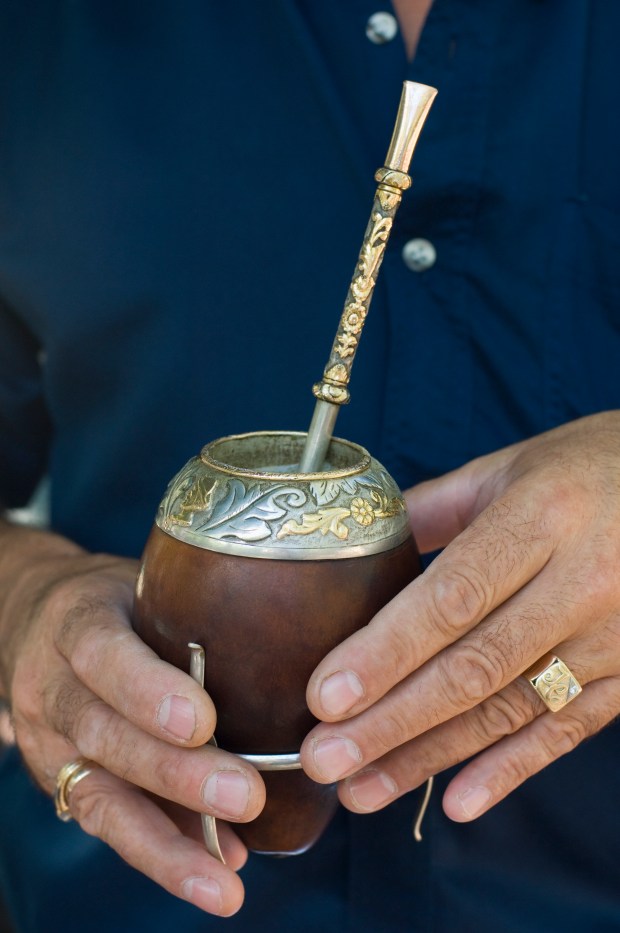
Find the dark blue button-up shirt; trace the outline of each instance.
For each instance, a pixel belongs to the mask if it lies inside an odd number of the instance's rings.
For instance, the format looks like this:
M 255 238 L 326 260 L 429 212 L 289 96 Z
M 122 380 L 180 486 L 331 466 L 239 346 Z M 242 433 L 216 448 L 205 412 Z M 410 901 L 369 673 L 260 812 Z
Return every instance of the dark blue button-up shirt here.
M 380 46 L 368 41 L 364 27 L 377 6 L 367 1 L 290 0 L 129 4 L 110 1 L 57 4 L 4 3 L 0 16 L 0 495 L 9 506 L 24 501 L 46 468 L 52 477 L 52 526 L 88 548 L 138 556 L 167 479 L 210 438 L 249 429 L 306 427 L 314 404 L 309 391 L 327 356 L 370 207 L 374 169 L 383 162 L 404 77 L 436 86 L 439 92 L 412 165 L 413 186 L 398 214 L 352 379 L 352 403 L 339 420 L 338 433 L 367 446 L 405 487 L 478 455 L 592 411 L 620 407 L 620 147 L 617 51 L 620 5 L 597 0 L 435 0 L 413 64 L 407 63 L 400 35 Z M 50 802 L 32 787 L 12 753 L 0 761 L 0 878 L 21 933 L 56 933 L 72 923 L 90 931 L 224 930 L 377 933 L 460 930 L 465 933 L 620 929 L 620 822 L 617 815 L 618 727 L 611 727 L 471 824 L 451 824 L 440 811 L 441 779 L 421 845 L 410 838 L 416 793 L 371 816 L 340 815 L 311 853 L 281 862 L 253 856 L 243 873 L 247 903 L 233 920 L 211 919 L 164 893 L 79 830 L 56 822 Z M 432 268 L 415 273 L 402 261 L 402 247 L 416 237 L 432 241 L 438 257 Z

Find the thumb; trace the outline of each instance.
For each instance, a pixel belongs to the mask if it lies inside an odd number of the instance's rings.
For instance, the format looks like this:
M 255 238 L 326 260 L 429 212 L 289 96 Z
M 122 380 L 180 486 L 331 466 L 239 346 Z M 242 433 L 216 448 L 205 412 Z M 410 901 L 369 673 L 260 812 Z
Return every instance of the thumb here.
M 474 460 L 438 478 L 423 482 L 407 490 L 404 494 L 408 509 L 413 533 L 421 553 L 427 553 L 444 547 L 467 527 L 475 517 L 487 507 L 503 490 L 508 484 L 506 468 L 514 459 L 519 444 Z

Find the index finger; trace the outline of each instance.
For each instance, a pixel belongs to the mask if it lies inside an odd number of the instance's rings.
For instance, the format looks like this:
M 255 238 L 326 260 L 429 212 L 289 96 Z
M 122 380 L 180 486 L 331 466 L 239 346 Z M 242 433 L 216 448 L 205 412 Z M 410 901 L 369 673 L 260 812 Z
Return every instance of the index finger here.
M 487 507 L 445 550 L 424 573 L 410 584 L 376 615 L 367 627 L 354 634 L 330 653 L 315 670 L 308 685 L 307 702 L 312 712 L 322 721 L 336 721 L 361 712 L 441 650 L 460 638 L 540 572 L 553 552 L 556 540 L 544 511 L 529 493 L 521 496 L 520 484 L 515 484 L 510 491 Z
M 148 733 L 178 745 L 198 746 L 206 743 L 214 732 L 216 719 L 214 706 L 206 691 L 186 673 L 160 659 L 131 629 L 129 618 L 130 605 L 126 595 L 119 592 L 112 584 L 100 578 L 95 582 L 91 579 L 76 594 L 76 582 L 59 584 L 51 599 L 63 616 L 63 621 L 56 631 L 55 644 L 82 683 L 124 717 Z M 67 609 L 70 591 L 70 605 Z

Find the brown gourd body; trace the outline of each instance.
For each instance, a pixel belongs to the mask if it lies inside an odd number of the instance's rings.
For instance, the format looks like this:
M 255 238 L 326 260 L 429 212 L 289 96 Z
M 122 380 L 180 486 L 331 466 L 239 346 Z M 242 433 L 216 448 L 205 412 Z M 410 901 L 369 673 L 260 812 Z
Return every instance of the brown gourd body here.
M 322 380 L 312 388 L 317 401 L 308 435 L 291 432 L 261 432 L 216 440 L 174 477 L 162 502 L 144 556 L 136 593 L 135 628 L 160 656 L 187 671 L 189 642 L 193 652 L 206 650 L 205 685 L 216 704 L 218 744 L 232 753 L 277 755 L 295 753 L 314 722 L 305 702 L 306 683 L 315 666 L 336 644 L 370 621 L 374 614 L 420 572 L 419 557 L 408 526 L 403 498 L 391 477 L 363 448 L 332 437 L 338 407 L 348 401 L 350 372 L 382 259 L 402 194 L 410 186 L 409 161 L 436 92 L 434 88 L 405 81 L 397 120 L 385 163 L 375 176 L 379 185 L 334 344 Z M 282 854 L 304 851 L 318 838 L 336 806 L 335 788 L 317 785 L 298 771 L 265 771 L 267 807 L 253 823 L 238 825 L 239 835 L 252 850 Z M 213 849 L 210 831 L 205 830 L 206 847 Z
M 365 624 L 420 572 L 419 556 L 411 534 L 392 547 L 372 553 L 334 559 L 272 559 L 218 551 L 183 541 L 163 529 L 165 520 L 154 527 L 145 548 L 134 607 L 134 628 L 159 656 L 182 669 L 188 670 L 190 641 L 204 646 L 206 654 L 205 685 L 217 710 L 216 736 L 219 747 L 240 754 L 285 754 L 298 752 L 304 738 L 316 722 L 307 706 L 305 696 L 308 679 L 319 661 L 336 645 Z M 294 854 L 309 848 L 321 834 L 337 807 L 336 786 L 313 783 L 301 770 L 263 772 L 267 793 L 266 807 L 255 821 L 236 825 L 236 830 L 250 850 L 273 854 Z M 355 497 L 352 502 L 373 502 L 368 495 Z M 279 529 L 297 527 L 280 521 Z M 342 536 L 345 525 L 335 527 Z
M 339 560 L 301 561 L 259 560 L 200 549 L 170 537 L 155 526 L 145 549 L 141 592 L 136 598 L 133 623 L 138 634 L 159 656 L 181 668 L 188 666 L 188 642 L 198 642 L 206 648 L 205 684 L 217 710 L 217 744 L 228 751 L 252 754 L 296 752 L 315 721 L 306 704 L 304 691 L 312 671 L 329 650 L 369 621 L 373 615 L 415 576 L 419 568 L 413 538 L 390 551 L 364 557 Z M 251 850 L 289 854 L 307 849 L 322 832 L 336 806 L 335 787 L 315 784 L 300 771 L 263 773 L 267 789 L 267 805 L 257 820 L 236 826 L 237 832 Z

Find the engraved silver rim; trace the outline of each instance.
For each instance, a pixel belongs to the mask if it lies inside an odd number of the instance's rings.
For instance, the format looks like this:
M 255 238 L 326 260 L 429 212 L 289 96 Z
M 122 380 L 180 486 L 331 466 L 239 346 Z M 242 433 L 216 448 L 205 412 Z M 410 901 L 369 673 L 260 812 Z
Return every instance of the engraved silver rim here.
M 331 443 L 338 447 L 342 447 L 356 454 L 360 458 L 353 462 L 351 466 L 337 469 L 309 473 L 272 471 L 248 468 L 235 465 L 219 459 L 214 454 L 218 447 L 247 440 L 272 438 L 277 439 L 291 438 L 300 442 L 300 455 L 308 432 L 278 431 L 261 431 L 229 436 L 218 439 L 204 446 L 200 454 L 200 459 L 211 468 L 225 474 L 260 480 L 281 482 L 285 476 L 288 481 L 299 481 L 310 482 L 320 480 L 337 480 L 362 473 L 370 467 L 371 457 L 367 450 L 361 446 L 340 438 L 332 438 Z
M 328 451 L 331 469 L 315 473 L 296 473 L 306 436 L 303 432 L 266 431 L 232 436 L 213 441 L 204 448 L 201 456 L 192 458 L 171 481 L 158 511 L 156 523 L 166 534 L 189 545 L 224 554 L 279 560 L 338 560 L 377 554 L 395 548 L 409 537 L 410 532 L 403 495 L 383 466 L 358 445 L 334 438 Z
M 264 546 L 254 544 L 249 545 L 211 538 L 197 534 L 193 535 L 185 530 L 179 535 L 175 534 L 173 529 L 167 529 L 160 526 L 160 530 L 172 537 L 189 545 L 216 552 L 249 558 L 296 561 L 313 560 L 334 560 L 369 556 L 396 548 L 407 540 L 411 533 L 409 528 L 404 528 L 396 534 L 374 542 L 346 547 L 322 548 L 313 548 L 293 547 L 289 548 Z

